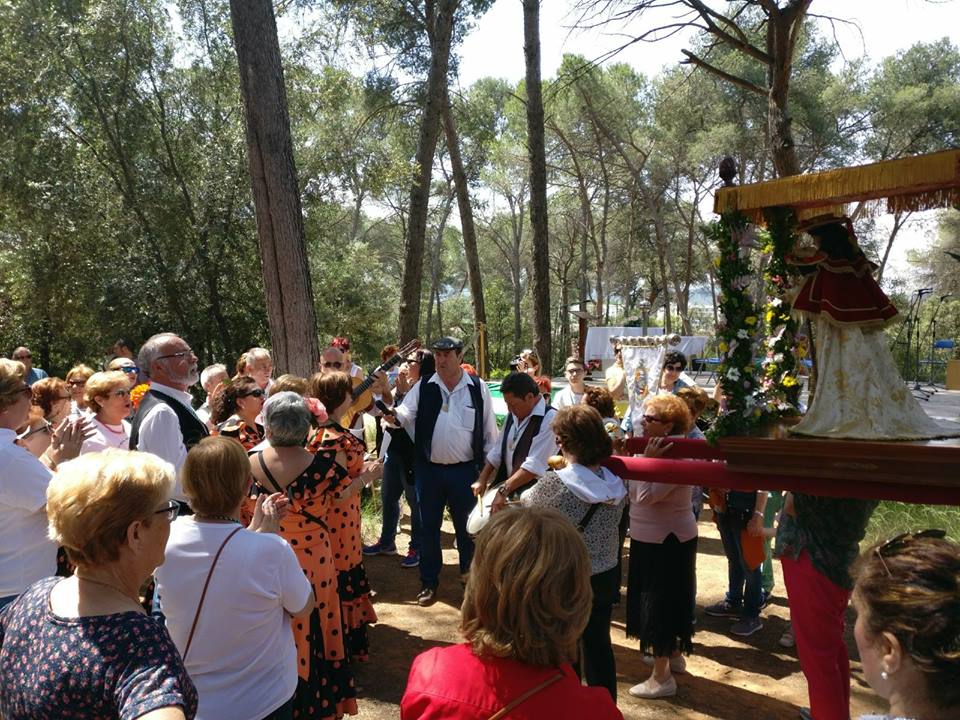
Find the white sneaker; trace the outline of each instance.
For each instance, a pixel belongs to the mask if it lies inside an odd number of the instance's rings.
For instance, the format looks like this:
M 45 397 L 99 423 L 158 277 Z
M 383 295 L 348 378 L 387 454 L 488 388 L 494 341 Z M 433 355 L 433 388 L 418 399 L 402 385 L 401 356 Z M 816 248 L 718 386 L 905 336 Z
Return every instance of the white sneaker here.
M 664 683 L 660 683 L 651 676 L 645 681 L 630 688 L 629 692 L 632 696 L 643 699 L 651 699 L 669 697 L 676 695 L 677 691 L 677 686 L 675 680 L 672 675 Z
M 675 657 L 670 657 L 669 664 L 670 669 L 673 674 L 682 674 L 686 673 L 686 661 L 684 655 L 679 655 Z M 650 666 L 654 665 L 655 658 L 650 655 L 644 655 L 641 660 L 645 665 Z

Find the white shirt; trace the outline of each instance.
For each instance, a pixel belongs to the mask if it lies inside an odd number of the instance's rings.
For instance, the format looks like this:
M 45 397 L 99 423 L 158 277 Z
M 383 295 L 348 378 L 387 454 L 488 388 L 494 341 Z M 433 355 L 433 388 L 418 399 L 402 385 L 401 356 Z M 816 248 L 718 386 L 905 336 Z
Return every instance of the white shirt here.
M 56 573 L 57 546 L 47 537 L 46 492 L 53 473 L 25 448 L 14 444 L 15 431 L 0 428 L 0 597 L 18 595 L 35 582 Z
M 557 410 L 567 406 L 580 404 L 582 399 L 583 393 L 575 393 L 569 385 L 562 389 L 554 398 L 552 404 Z
M 512 424 L 507 442 L 506 477 L 511 477 L 516 470 L 513 466 L 513 450 L 534 416 L 544 417 L 539 432 L 533 437 L 528 455 L 519 467 L 539 477 L 543 475 L 548 468 L 547 461 L 550 456 L 558 454 L 558 448 L 555 434 L 552 429 L 552 423 L 556 413 L 555 408 L 547 412 L 545 400 L 541 398 L 524 420 L 518 421 L 517 417 L 511 414 Z M 497 469 L 504 460 L 501 455 L 503 444 L 503 434 L 506 430 L 506 425 L 487 456 L 487 461 Z
M 209 403 L 209 397 L 195 412 L 200 420 L 211 430 L 211 421 L 210 423 L 211 413 L 211 409 Z M 261 421 L 258 417 L 257 422 Z
M 120 426 L 114 426 L 103 423 L 94 416 L 90 418 L 90 428 L 94 433 L 84 441 L 81 447 L 80 454 L 100 451 L 110 449 L 128 449 L 131 426 L 127 420 L 122 420 Z
M 439 464 L 454 464 L 474 460 L 473 437 L 475 411 L 469 386 L 471 382 L 470 376 L 462 370 L 460 380 L 451 392 L 436 373 L 427 381 L 438 385 L 442 398 L 442 408 L 437 419 L 431 444 L 431 462 Z M 483 405 L 483 416 L 481 423 L 484 445 L 484 456 L 488 454 L 496 442 L 497 434 L 496 420 L 488 387 L 482 380 L 479 384 Z M 402 404 L 395 410 L 397 418 L 414 439 L 414 429 L 419 405 L 421 380 L 418 381 L 405 397 Z
M 186 458 L 187 452 L 177 415 L 173 408 L 163 402 L 157 402 L 144 417 L 140 424 L 137 450 L 151 453 L 172 464 L 176 473 L 176 483 L 173 495 L 174 499 L 189 502 L 181 487 L 180 472 Z M 149 388 L 177 400 L 196 415 L 192 408 L 192 397 L 189 393 L 172 388 L 153 381 Z
M 297 686 L 297 652 L 287 611 L 296 612 L 305 606 L 312 589 L 292 549 L 281 536 L 242 529 L 225 546 L 212 575 L 185 666 L 197 689 L 199 698 L 197 720 L 260 720 L 291 698 Z M 237 528 L 235 524 L 197 521 L 194 517 L 180 517 L 172 524 L 164 563 L 156 570 L 157 594 L 170 636 L 183 654 L 213 557 L 227 536 Z

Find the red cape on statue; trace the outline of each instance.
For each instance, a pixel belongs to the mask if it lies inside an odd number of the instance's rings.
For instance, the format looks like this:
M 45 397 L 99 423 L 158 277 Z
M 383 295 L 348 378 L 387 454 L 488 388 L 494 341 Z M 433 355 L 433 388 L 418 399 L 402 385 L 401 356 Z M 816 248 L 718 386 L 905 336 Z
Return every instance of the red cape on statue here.
M 795 264 L 815 264 L 817 269 L 805 278 L 793 302 L 793 310 L 813 316 L 822 316 L 834 325 L 869 326 L 881 327 L 889 323 L 899 313 L 872 276 L 872 266 L 863 255 L 852 261 L 842 258 L 827 257 L 825 253 L 817 253 L 812 262 L 800 262 Z

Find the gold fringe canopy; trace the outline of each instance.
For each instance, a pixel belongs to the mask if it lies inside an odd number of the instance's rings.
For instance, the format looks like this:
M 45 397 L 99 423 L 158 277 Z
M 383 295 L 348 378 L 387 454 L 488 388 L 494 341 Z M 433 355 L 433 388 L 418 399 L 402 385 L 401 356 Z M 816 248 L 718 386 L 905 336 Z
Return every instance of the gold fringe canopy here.
M 957 149 L 858 166 L 789 177 L 758 183 L 720 188 L 715 195 L 714 212 L 720 214 L 738 209 L 755 223 L 763 223 L 762 210 L 767 207 L 788 206 L 800 211 L 830 207 L 852 202 L 887 199 L 888 211 L 912 211 L 960 205 L 960 149 Z

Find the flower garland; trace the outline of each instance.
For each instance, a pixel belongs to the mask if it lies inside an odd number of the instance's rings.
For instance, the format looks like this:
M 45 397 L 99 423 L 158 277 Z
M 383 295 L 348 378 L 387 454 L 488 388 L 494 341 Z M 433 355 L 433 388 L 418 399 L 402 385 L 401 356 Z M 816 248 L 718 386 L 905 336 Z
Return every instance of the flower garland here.
M 719 257 L 714 261 L 720 288 L 720 307 L 724 318 L 717 327 L 718 348 L 721 359 L 718 376 L 726 402 L 726 411 L 719 417 L 708 433 L 708 439 L 712 442 L 729 435 L 743 436 L 752 434 L 764 420 L 764 402 L 758 399 L 758 383 L 753 362 L 753 345 L 760 326 L 758 305 L 748 290 L 752 279 L 750 256 L 753 248 L 759 247 L 754 229 L 743 214 L 736 211 L 722 214 L 721 219 L 704 227 L 704 231 L 719 247 Z
M 794 243 L 795 216 L 789 208 L 772 208 L 764 211 L 767 224 L 762 251 L 769 257 L 764 276 L 768 298 L 764 318 L 767 329 L 766 356 L 762 363 L 763 375 L 762 384 L 768 412 L 775 416 L 788 416 L 798 414 L 799 397 L 801 388 L 797 375 L 797 364 L 795 351 L 798 323 L 791 315 L 791 306 L 786 296 L 790 287 L 786 257 Z

